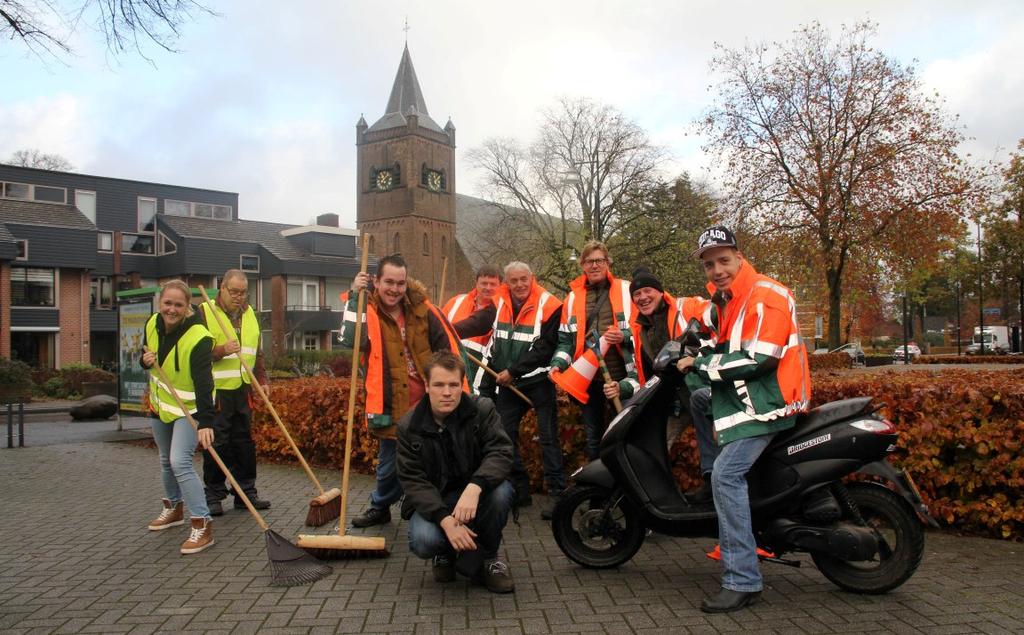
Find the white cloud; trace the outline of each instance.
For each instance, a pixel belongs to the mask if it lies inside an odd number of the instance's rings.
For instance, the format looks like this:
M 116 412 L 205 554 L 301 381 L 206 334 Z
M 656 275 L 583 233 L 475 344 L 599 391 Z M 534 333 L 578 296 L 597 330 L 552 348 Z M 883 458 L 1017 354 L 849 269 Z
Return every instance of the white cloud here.
M 4 133 L 0 138 L 0 160 L 6 159 L 16 151 L 26 149 L 37 149 L 43 152 L 62 155 L 78 167 L 84 161 L 89 161 L 94 154 L 93 136 L 83 132 L 89 119 L 80 98 L 64 93 L 51 96 L 41 96 L 6 105 L 0 104 L 0 121 L 4 121 Z

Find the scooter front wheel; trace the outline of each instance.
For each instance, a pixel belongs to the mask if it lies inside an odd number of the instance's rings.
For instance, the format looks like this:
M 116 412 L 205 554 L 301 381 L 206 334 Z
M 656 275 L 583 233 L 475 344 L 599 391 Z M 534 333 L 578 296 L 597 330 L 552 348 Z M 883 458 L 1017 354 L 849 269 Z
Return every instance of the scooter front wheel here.
M 640 520 L 640 515 L 624 498 L 612 499 L 613 492 L 599 486 L 586 485 L 569 488 L 563 495 L 553 511 L 552 528 L 556 542 L 565 555 L 575 562 L 589 568 L 602 569 L 616 567 L 630 560 L 639 549 L 645 539 L 645 529 Z

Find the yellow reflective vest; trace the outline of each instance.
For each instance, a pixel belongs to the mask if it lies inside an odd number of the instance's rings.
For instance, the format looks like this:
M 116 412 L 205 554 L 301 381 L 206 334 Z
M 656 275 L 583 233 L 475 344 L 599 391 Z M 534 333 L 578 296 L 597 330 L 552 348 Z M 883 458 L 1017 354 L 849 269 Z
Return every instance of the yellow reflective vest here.
M 213 362 L 213 376 L 216 390 L 234 390 L 251 383 L 251 377 L 242 369 L 241 360 L 244 360 L 250 369 L 254 369 L 260 338 L 260 325 L 251 306 L 247 306 L 242 315 L 241 324 L 241 331 L 238 336 L 241 347 L 239 353 L 233 353 Z M 207 328 L 214 338 L 214 346 L 222 346 L 232 340 L 224 332 L 213 312 L 218 313 L 224 324 L 231 330 L 231 319 L 213 300 L 202 305 Z
M 179 339 L 172 350 L 160 365 L 190 414 L 195 414 L 197 410 L 193 379 L 191 375 L 191 352 L 203 339 L 212 337 L 209 331 L 201 324 L 196 321 Z M 172 423 L 186 415 L 179 407 L 170 390 L 154 373 L 150 373 L 149 388 L 149 400 L 151 409 L 166 423 Z M 155 352 L 159 351 L 159 342 L 157 328 L 158 314 L 152 314 L 146 325 L 146 341 L 148 349 Z

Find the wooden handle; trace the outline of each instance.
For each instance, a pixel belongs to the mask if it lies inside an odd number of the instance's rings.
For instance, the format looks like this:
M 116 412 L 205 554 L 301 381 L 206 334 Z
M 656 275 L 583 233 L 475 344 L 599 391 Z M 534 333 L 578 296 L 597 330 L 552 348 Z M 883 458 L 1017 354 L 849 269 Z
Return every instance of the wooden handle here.
M 254 373 L 242 356 L 240 350 L 238 356 L 242 367 L 251 379 L 251 384 L 266 405 L 273 418 L 289 443 L 294 453 L 300 462 L 304 470 L 321 494 L 325 491 L 307 463 L 284 423 L 278 415 L 274 406 L 258 381 Z M 234 330 L 227 325 L 209 297 L 203 285 L 198 285 L 199 290 L 214 316 L 221 330 L 229 341 L 237 341 Z
M 437 304 L 439 307 L 444 306 L 444 302 L 446 274 L 448 265 L 448 256 L 444 254 L 442 267 L 441 280 Z
M 250 500 L 226 466 L 212 445 L 207 450 L 225 475 L 234 489 L 236 497 L 241 497 L 247 508 L 264 531 L 268 530 L 269 526 L 252 504 Z M 155 373 L 160 380 L 170 391 L 178 407 L 185 415 L 190 424 L 198 431 L 198 425 L 185 405 L 157 360 L 150 370 Z
M 481 360 L 477 358 L 468 352 L 465 352 L 466 357 L 492 376 L 497 378 L 498 374 Z M 509 385 L 507 386 L 501 386 L 501 388 L 507 388 L 526 402 L 532 409 L 533 405 L 531 400 L 514 386 Z
M 609 383 L 614 381 L 609 372 L 603 356 L 600 349 L 600 338 L 595 328 L 594 333 L 597 337 L 597 344 L 594 348 L 594 352 L 599 364 L 605 383 Z M 617 413 L 622 411 L 622 407 L 621 400 L 617 396 L 612 401 Z
M 342 474 L 342 496 L 338 529 L 339 536 L 344 536 L 346 523 L 349 475 L 350 467 L 354 415 L 357 392 L 359 359 L 361 345 L 363 312 L 365 307 L 366 291 L 365 287 L 360 289 L 358 294 L 352 358 L 352 370 L 350 384 L 345 441 L 345 449 Z M 360 273 L 366 273 L 368 261 L 369 241 L 369 234 L 362 235 Z

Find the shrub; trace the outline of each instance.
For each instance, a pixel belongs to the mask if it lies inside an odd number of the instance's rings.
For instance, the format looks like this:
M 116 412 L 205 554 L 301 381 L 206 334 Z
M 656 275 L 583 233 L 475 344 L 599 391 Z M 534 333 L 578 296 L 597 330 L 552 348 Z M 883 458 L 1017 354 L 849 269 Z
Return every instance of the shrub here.
M 908 471 L 917 484 L 928 507 L 939 522 L 963 531 L 1015 539 L 1024 538 L 1024 500 L 1019 494 L 1024 483 L 1024 369 L 1004 371 L 968 371 L 953 369 L 941 371 L 910 370 L 863 373 L 816 372 L 812 378 L 814 407 L 833 400 L 870 395 L 883 405 L 882 412 L 901 432 L 891 460 Z M 314 377 L 274 383 L 272 391 L 275 406 L 309 462 L 340 469 L 344 444 L 345 419 L 349 388 L 349 379 Z M 578 407 L 560 390 L 557 401 L 561 445 L 568 474 L 584 463 L 585 436 Z M 261 404 L 257 404 L 253 433 L 260 457 L 275 461 L 294 461 L 289 446 Z M 670 452 L 674 473 L 681 489 L 687 490 L 700 484 L 698 450 L 692 427 L 688 427 Z M 519 448 L 533 488 L 538 492 L 543 486 L 542 466 L 535 417 L 531 411 L 521 422 Z M 369 473 L 376 460 L 377 440 L 365 428 L 361 396 L 357 404 L 353 443 L 353 469 Z
M 993 363 L 1014 364 L 1024 364 L 1024 355 L 990 355 L 968 356 L 959 356 L 921 355 L 912 362 L 918 364 L 989 364 Z
M 42 387 L 42 391 L 46 396 L 59 399 L 65 399 L 68 395 L 68 388 L 67 384 L 63 378 L 59 376 L 53 376 L 44 383 Z
M 0 358 L 0 403 L 5 403 L 9 401 L 21 401 L 26 400 L 31 397 L 32 377 L 32 368 L 22 361 Z
M 94 382 L 115 382 L 117 377 L 114 373 L 86 364 L 74 363 L 59 369 L 40 369 L 33 371 L 32 376 L 33 382 L 42 389 L 43 393 L 50 397 L 64 398 L 71 394 L 80 394 L 84 392 L 82 384 Z M 56 389 L 57 383 L 50 384 L 52 379 L 60 378 L 64 385 L 61 397 L 50 393 Z M 47 390 L 48 385 L 53 387 Z
M 819 370 L 826 370 L 847 368 L 851 368 L 853 364 L 853 358 L 848 354 L 844 352 L 833 352 L 822 354 L 814 354 L 808 356 L 810 370 L 814 371 Z

